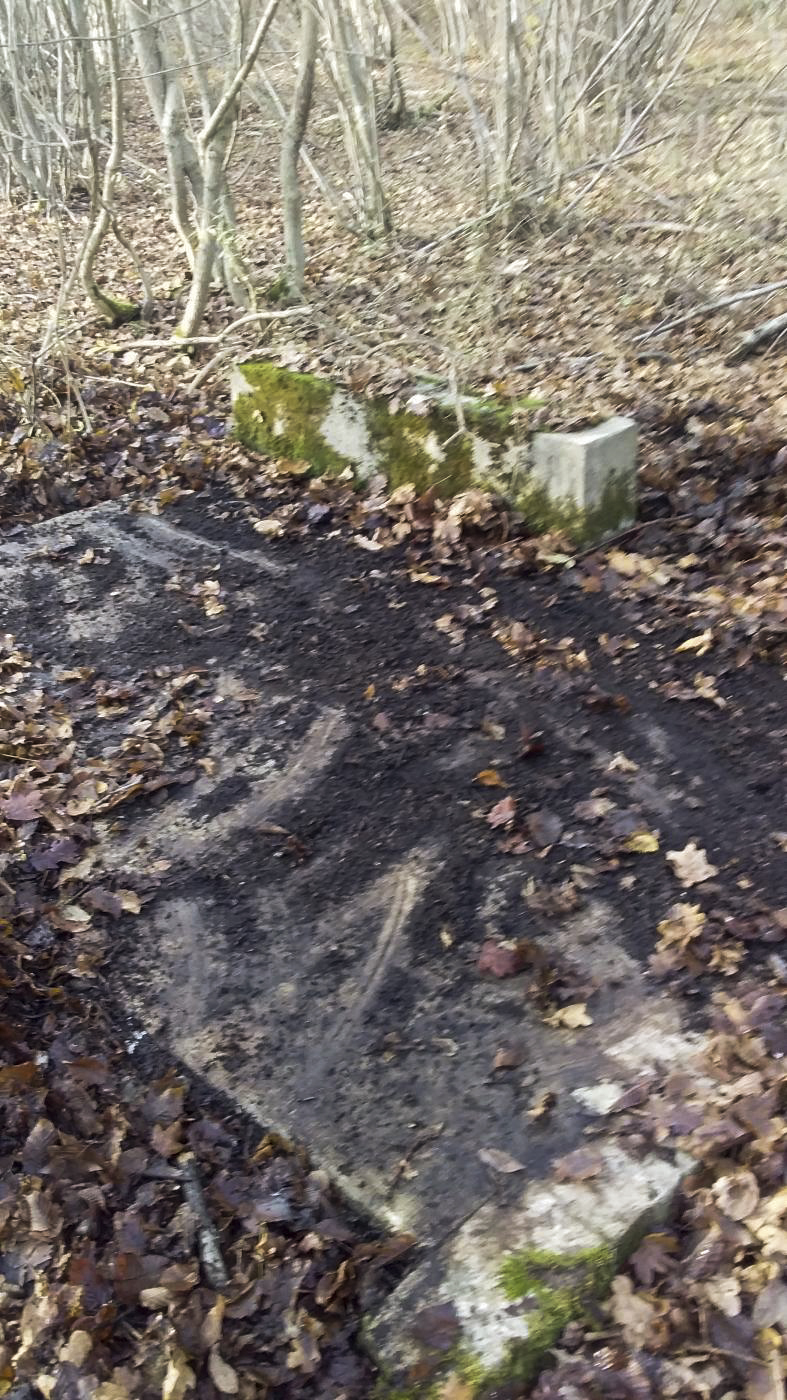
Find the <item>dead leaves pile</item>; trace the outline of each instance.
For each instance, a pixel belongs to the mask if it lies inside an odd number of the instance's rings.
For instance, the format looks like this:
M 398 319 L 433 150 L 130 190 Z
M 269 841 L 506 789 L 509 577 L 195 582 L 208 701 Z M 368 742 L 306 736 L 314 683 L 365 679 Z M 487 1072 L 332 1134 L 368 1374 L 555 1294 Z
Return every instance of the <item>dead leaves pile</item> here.
M 785 1400 L 787 1329 L 787 1188 L 783 1182 L 787 1124 L 783 1115 L 787 1096 L 787 991 L 753 985 L 733 998 L 717 997 L 714 1035 L 702 1069 L 703 1079 L 678 1073 L 629 1095 L 617 1118 L 623 1133 L 639 1144 L 686 1149 L 697 1163 L 686 1180 L 678 1223 L 646 1236 L 603 1307 L 604 1328 L 570 1325 L 556 1350 L 557 1363 L 543 1373 L 532 1394 L 534 1400 L 662 1400 L 715 1400 L 734 1395 L 750 1400 Z
M 787 656 L 787 539 L 783 526 L 787 489 L 787 454 L 781 449 L 757 471 L 725 458 L 704 464 L 708 473 L 667 471 L 669 488 L 681 517 L 653 551 L 643 552 L 614 547 L 583 560 L 576 582 L 587 593 L 603 591 L 627 600 L 633 609 L 657 598 L 665 615 L 685 630 L 673 653 L 680 658 L 678 678 L 665 691 L 669 698 L 707 700 L 720 707 L 724 704 L 701 665 L 684 681 L 685 667 L 712 657 L 717 674 L 739 670 L 756 657 L 782 664 Z M 658 521 L 653 521 L 654 539 L 658 537 Z M 707 425 L 707 435 L 712 443 L 712 425 Z M 736 465 L 739 473 L 728 478 Z
M 85 669 L 59 672 L 50 688 L 41 683 L 32 662 L 8 635 L 0 638 L 0 748 L 7 776 L 0 779 L 0 915 L 5 921 L 5 934 L 17 945 L 24 973 L 30 946 L 40 958 L 46 949 L 71 976 L 91 977 L 101 960 L 108 919 L 139 913 L 154 871 L 135 889 L 112 877 L 108 885 L 102 874 L 101 853 L 95 841 L 95 824 L 132 802 L 192 781 L 198 771 L 192 760 L 211 710 L 204 677 L 195 672 L 162 674 L 136 684 L 113 684 Z M 112 734 L 98 751 L 84 739 L 98 726 Z M 69 935 L 68 944 L 61 944 L 60 934 Z
M 168 863 L 153 861 L 145 871 L 105 869 L 100 838 L 121 807 L 165 794 L 195 777 L 213 700 L 209 679 L 199 671 L 154 673 L 119 685 L 83 669 L 49 677 L 6 636 L 0 650 L 0 974 L 4 991 L 0 1035 L 0 1108 L 4 1120 L 0 1223 L 0 1394 L 37 1400 L 179 1400 L 186 1396 L 360 1396 L 367 1395 L 369 1366 L 352 1347 L 358 1285 L 411 1242 L 359 1243 L 335 1207 L 327 1179 L 281 1141 L 250 1142 L 246 1125 L 204 1115 L 190 1103 L 185 1085 L 170 1073 L 145 1086 L 105 1012 L 100 971 L 105 943 L 153 897 Z

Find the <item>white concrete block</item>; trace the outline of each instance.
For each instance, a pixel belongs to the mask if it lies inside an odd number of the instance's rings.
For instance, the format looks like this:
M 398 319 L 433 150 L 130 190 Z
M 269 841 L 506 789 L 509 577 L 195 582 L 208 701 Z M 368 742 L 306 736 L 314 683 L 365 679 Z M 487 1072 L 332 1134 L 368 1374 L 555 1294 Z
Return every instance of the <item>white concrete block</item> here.
M 568 500 L 583 512 L 595 512 L 619 499 L 621 504 L 615 529 L 633 521 L 636 497 L 636 472 L 637 426 L 633 420 L 625 417 L 615 417 L 586 430 L 569 433 L 536 433 L 532 445 L 532 471 L 534 479 L 545 487 L 552 500 Z

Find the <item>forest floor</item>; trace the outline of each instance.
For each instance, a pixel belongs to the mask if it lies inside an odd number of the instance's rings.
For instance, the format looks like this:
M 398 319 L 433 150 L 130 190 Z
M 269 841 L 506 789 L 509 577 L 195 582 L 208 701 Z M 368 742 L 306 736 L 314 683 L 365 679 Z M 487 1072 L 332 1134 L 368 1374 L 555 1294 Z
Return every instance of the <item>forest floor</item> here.
M 154 597 L 139 635 L 64 634 L 73 576 L 100 572 L 108 594 L 118 584 L 99 544 L 62 552 L 63 587 L 26 601 L 9 593 L 3 650 L 0 802 L 3 1152 L 0 1391 L 16 1400 L 239 1395 L 362 1400 L 373 1392 L 374 1368 L 356 1342 L 359 1312 L 407 1263 L 412 1243 L 355 1219 L 301 1147 L 269 1135 L 165 1050 L 138 1045 L 117 1007 L 118 967 L 134 961 L 135 927 L 167 892 L 167 865 L 129 875 L 112 860 L 127 808 L 156 813 L 217 772 L 211 744 L 222 671 L 254 641 L 291 665 L 295 642 L 305 694 L 315 674 L 341 691 L 357 729 L 357 808 L 300 806 L 275 823 L 263 861 L 281 883 L 307 869 L 335 822 L 410 846 L 424 828 L 455 842 L 456 889 L 430 921 L 458 932 L 436 971 L 460 1008 L 490 976 L 515 987 L 554 1035 L 573 1035 L 559 1016 L 603 993 L 568 960 L 527 972 L 527 958 L 559 941 L 566 919 L 599 891 L 619 911 L 629 957 L 710 1036 L 706 1072 L 719 1086 L 698 1104 L 674 1075 L 637 1083 L 615 1129 L 635 1142 L 686 1146 L 698 1159 L 671 1227 L 649 1237 L 587 1323 L 569 1328 L 532 1396 L 783 1400 L 786 1314 L 784 943 L 787 929 L 783 674 L 787 655 L 787 367 L 784 344 L 733 366 L 730 353 L 772 300 L 700 315 L 704 304 L 780 276 L 785 214 L 771 177 L 773 112 L 756 115 L 732 177 L 702 185 L 708 153 L 746 82 L 734 35 L 687 79 L 686 112 L 704 92 L 703 122 L 597 191 L 565 227 L 533 227 L 499 249 L 456 229 L 468 213 L 446 171 L 459 137 L 450 111 L 385 138 L 404 225 L 391 247 L 361 249 L 310 203 L 309 311 L 232 344 L 345 380 L 355 389 L 394 393 L 422 369 L 511 395 L 538 393 L 566 426 L 598 412 L 631 412 L 641 430 L 641 519 L 623 538 L 577 557 L 563 539 L 533 540 L 501 506 L 473 497 L 458 509 L 302 480 L 291 464 L 252 459 L 227 435 L 228 397 L 221 378 L 187 389 L 213 347 L 188 355 L 134 344 L 170 328 L 182 290 L 164 214 L 153 217 L 156 153 L 125 191 L 127 218 L 154 277 L 157 324 L 108 332 L 88 314 L 69 322 L 60 367 L 32 367 L 65 237 L 32 208 L 3 212 L 3 382 L 0 403 L 0 523 L 10 552 L 36 541 L 36 523 L 111 500 L 222 544 L 264 549 L 303 583 L 275 591 L 276 611 L 252 619 L 232 606 L 240 581 L 214 555 Z M 462 920 L 468 870 L 512 870 L 531 945 L 525 949 L 514 921 L 491 936 Z M 278 213 L 263 133 L 244 187 L 259 274 L 272 282 L 278 271 Z M 562 1107 L 510 1054 L 492 1075 L 516 1077 L 517 1132 L 531 1110 L 559 1135 Z M 443 749 L 484 738 L 490 759 L 436 778 Z M 242 689 L 229 699 L 239 744 L 254 712 Z M 134 288 L 122 254 L 107 270 L 115 290 Z M 412 989 L 404 980 L 391 993 L 403 1025 Z M 219 332 L 232 314 L 217 296 L 208 331 Z M 282 734 L 297 746 L 304 714 Z M 519 700 L 494 707 L 495 687 Z

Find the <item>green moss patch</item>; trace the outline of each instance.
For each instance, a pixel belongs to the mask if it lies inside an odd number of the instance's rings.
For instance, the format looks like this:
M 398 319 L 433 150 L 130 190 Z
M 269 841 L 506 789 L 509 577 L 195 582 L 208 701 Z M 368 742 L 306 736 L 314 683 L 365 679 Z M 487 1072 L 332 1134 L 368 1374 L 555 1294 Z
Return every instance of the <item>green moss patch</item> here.
M 242 381 L 234 398 L 235 431 L 240 440 L 251 449 L 267 455 L 308 461 L 314 475 L 335 474 L 350 466 L 361 480 L 377 471 L 383 472 L 393 489 L 411 482 L 419 493 L 431 488 L 441 499 L 447 499 L 477 482 L 476 456 L 480 439 L 493 459 L 500 457 L 515 431 L 515 415 L 536 405 L 536 401 L 505 403 L 462 399 L 466 432 L 459 425 L 455 408 L 448 402 L 432 401 L 424 414 L 402 409 L 392 413 L 388 398 L 355 399 L 318 376 L 291 371 L 266 362 L 247 362 L 236 367 Z M 350 427 L 345 444 L 331 419 L 345 416 Z
M 512 502 L 534 533 L 559 530 L 579 546 L 602 538 L 634 518 L 633 482 L 610 477 L 601 500 L 589 510 L 572 499 L 558 499 L 543 481 L 536 481 L 529 467 L 530 410 L 544 406 L 539 399 L 504 401 L 462 396 L 460 416 L 454 403 L 434 385 L 424 394 L 422 413 L 403 406 L 392 412 L 388 398 L 356 396 L 318 376 L 295 372 L 267 362 L 248 362 L 237 366 L 233 397 L 236 434 L 246 447 L 270 457 L 307 462 L 312 475 L 340 475 L 349 467 L 359 483 L 380 472 L 393 490 L 411 483 L 419 494 L 431 490 L 444 501 L 472 487 L 489 490 Z
M 510 493 L 512 502 L 535 534 L 558 530 L 579 547 L 602 539 L 620 528 L 621 523 L 633 520 L 636 514 L 636 504 L 632 486 L 625 480 L 613 476 L 607 481 L 600 501 L 591 509 L 582 509 L 572 499 L 551 497 L 544 484 L 525 482 Z
M 236 433 L 245 446 L 260 453 L 310 462 L 314 475 L 340 472 L 349 464 L 325 442 L 320 426 L 329 409 L 333 392 L 330 384 L 317 376 L 294 373 L 271 364 L 251 362 L 238 367 L 250 391 L 237 395 L 234 405 Z

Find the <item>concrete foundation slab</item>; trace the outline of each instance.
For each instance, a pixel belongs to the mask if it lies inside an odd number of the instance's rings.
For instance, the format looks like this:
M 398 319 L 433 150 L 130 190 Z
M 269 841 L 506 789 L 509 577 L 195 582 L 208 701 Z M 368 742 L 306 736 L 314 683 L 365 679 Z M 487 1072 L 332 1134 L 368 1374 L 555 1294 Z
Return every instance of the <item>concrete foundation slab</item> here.
M 380 473 L 393 489 L 412 483 L 420 493 L 431 490 L 444 499 L 473 487 L 490 490 L 507 498 L 535 531 L 561 530 L 578 543 L 590 543 L 630 523 L 636 511 L 636 424 L 619 416 L 580 433 L 532 432 L 532 411 L 543 406 L 540 400 L 507 401 L 493 397 L 451 396 L 430 385 L 401 400 L 359 396 L 318 376 L 302 374 L 265 362 L 236 365 L 231 380 L 236 431 L 246 446 L 279 458 L 304 460 L 315 475 L 332 474 L 350 468 L 361 482 Z
M 45 686 L 74 686 L 74 667 L 89 667 L 112 680 L 194 674 L 207 688 L 205 761 L 193 783 L 157 805 L 123 807 L 95 819 L 104 839 L 106 877 L 152 893 L 125 942 L 118 934 L 108 976 L 113 995 L 140 1027 L 261 1122 L 302 1141 L 362 1208 L 390 1229 L 413 1232 L 419 1244 L 414 1269 L 368 1331 L 390 1373 L 429 1393 L 414 1369 L 407 1315 L 451 1303 L 458 1349 L 475 1375 L 494 1370 L 540 1335 L 532 1312 L 555 1271 L 567 1270 L 572 1299 L 586 1286 L 587 1269 L 602 1281 L 632 1233 L 666 1206 L 683 1167 L 669 1151 L 638 1160 L 604 1137 L 602 1171 L 587 1185 L 556 1185 L 551 1163 L 593 1136 L 621 1090 L 650 1067 L 691 1066 L 702 1047 L 667 990 L 655 987 L 628 946 L 628 895 L 603 880 L 556 925 L 540 925 L 523 898 L 523 859 L 502 855 L 476 775 L 504 758 L 484 716 L 515 733 L 523 715 L 543 707 L 553 726 L 549 776 L 554 792 L 575 767 L 580 738 L 589 791 L 610 754 L 594 746 L 571 692 L 550 691 L 545 672 L 512 667 L 496 642 L 478 637 L 457 668 L 450 642 L 433 624 L 444 603 L 333 542 L 275 554 L 241 523 L 157 517 L 104 505 L 23 533 L 0 546 L 4 626 L 31 655 Z M 478 950 L 486 937 L 540 939 L 549 957 L 567 954 L 591 1005 L 590 1023 L 574 1030 L 551 1024 L 529 991 L 528 974 L 498 980 L 478 974 Z M 80 739 L 96 749 L 119 741 L 139 719 L 132 699 L 127 717 L 80 714 Z M 645 718 L 633 721 L 630 742 L 639 744 L 643 800 L 662 813 L 670 800 L 657 774 L 646 784 L 648 742 Z M 522 806 L 543 803 L 544 768 L 517 772 Z M 200 605 L 206 578 L 224 610 L 212 618 Z M 505 1073 L 493 1068 L 501 1046 L 518 1049 Z M 516 1164 L 510 1173 L 494 1169 L 502 1154 Z M 518 1294 L 508 1259 L 521 1260 Z M 532 1113 L 545 1094 L 555 1113 Z

